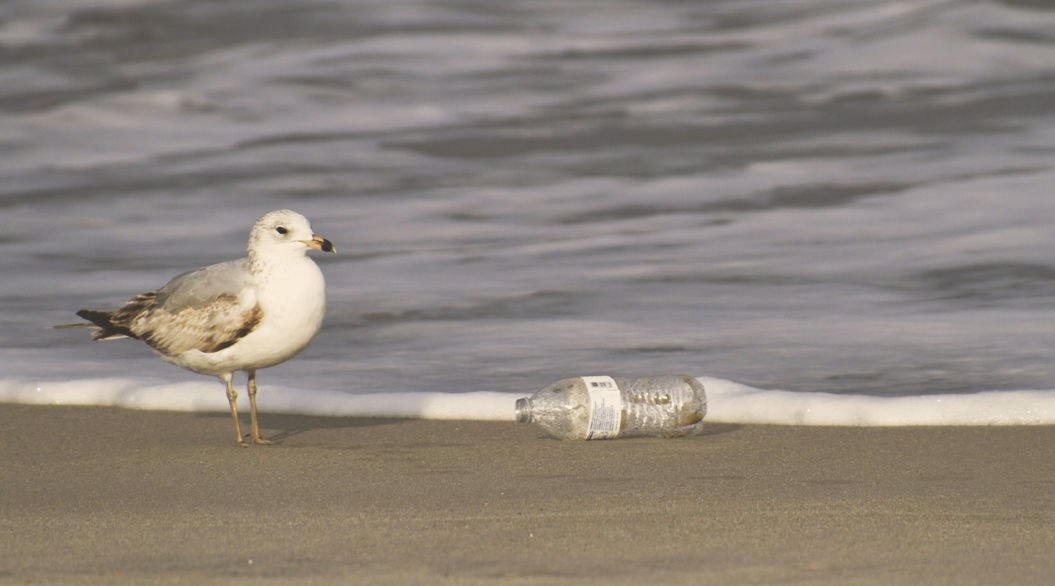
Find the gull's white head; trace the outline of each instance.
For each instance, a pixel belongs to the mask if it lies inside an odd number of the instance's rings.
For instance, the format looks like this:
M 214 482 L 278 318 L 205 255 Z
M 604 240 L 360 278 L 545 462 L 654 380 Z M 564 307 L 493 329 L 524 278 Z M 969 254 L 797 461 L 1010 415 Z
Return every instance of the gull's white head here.
M 309 221 L 302 215 L 291 210 L 277 210 L 268 213 L 258 220 L 251 230 L 248 247 L 250 256 L 266 256 L 295 253 L 303 254 L 310 248 L 330 252 L 337 252 L 330 241 L 313 233 Z

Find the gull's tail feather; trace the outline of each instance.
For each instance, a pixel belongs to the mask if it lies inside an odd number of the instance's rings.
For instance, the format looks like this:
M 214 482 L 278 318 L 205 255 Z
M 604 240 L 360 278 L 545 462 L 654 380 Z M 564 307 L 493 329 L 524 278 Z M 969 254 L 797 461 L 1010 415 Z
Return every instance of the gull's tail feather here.
M 112 318 L 116 312 L 112 312 L 82 309 L 75 314 L 92 323 L 67 324 L 52 326 L 57 329 L 72 328 L 97 328 L 98 330 L 93 335 L 93 340 L 102 340 L 128 338 L 137 338 L 128 328 L 118 324 L 113 323 Z

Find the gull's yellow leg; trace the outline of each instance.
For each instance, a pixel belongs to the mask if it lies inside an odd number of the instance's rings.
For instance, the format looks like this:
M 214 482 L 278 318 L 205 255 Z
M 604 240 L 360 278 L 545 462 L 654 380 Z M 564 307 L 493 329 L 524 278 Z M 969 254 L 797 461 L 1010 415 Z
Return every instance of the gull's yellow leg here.
M 254 368 L 247 371 L 248 375 L 248 389 L 251 405 L 251 440 L 253 444 L 272 445 L 274 442 L 261 438 L 258 425 L 256 396 L 257 392 L 256 377 L 256 372 Z
M 234 388 L 232 383 L 233 373 L 226 373 L 222 375 L 218 375 L 221 381 L 225 382 L 227 394 L 236 431 L 237 439 L 237 444 L 241 447 L 247 447 L 248 445 L 244 440 L 240 428 L 236 404 L 238 395 Z

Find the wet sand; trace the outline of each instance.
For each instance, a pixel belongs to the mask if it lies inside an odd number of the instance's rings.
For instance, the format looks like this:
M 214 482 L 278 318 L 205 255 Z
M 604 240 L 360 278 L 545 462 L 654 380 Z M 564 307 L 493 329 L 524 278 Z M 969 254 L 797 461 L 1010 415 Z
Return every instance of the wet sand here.
M 706 434 L 694 438 L 567 442 L 545 439 L 535 427 L 511 423 L 331 418 L 262 414 L 264 436 L 283 440 L 280 446 L 237 449 L 227 415 L 0 404 L 0 447 L 4 472 L 0 481 L 0 584 L 66 584 L 743 584 L 784 582 L 821 584 L 1049 584 L 1055 568 L 1055 427 L 850 428 L 710 425 Z

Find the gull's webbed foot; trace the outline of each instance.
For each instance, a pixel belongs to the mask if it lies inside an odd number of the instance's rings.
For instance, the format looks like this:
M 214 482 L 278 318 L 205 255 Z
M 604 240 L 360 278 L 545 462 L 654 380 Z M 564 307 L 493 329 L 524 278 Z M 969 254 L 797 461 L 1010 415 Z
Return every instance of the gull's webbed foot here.
M 275 445 L 280 442 L 273 441 L 264 439 L 264 438 L 257 436 L 251 438 L 251 443 L 258 445 Z

